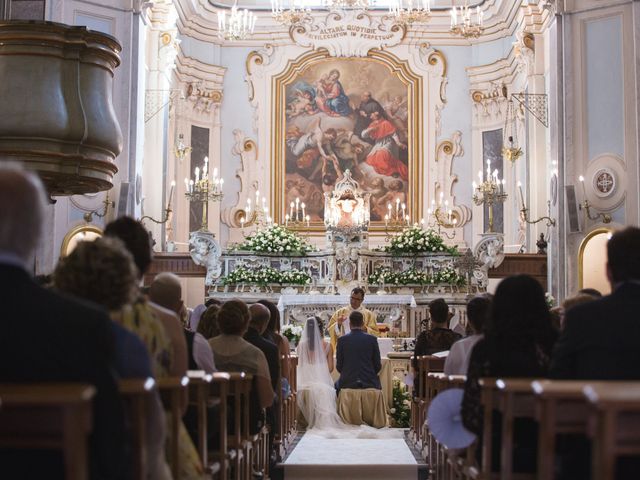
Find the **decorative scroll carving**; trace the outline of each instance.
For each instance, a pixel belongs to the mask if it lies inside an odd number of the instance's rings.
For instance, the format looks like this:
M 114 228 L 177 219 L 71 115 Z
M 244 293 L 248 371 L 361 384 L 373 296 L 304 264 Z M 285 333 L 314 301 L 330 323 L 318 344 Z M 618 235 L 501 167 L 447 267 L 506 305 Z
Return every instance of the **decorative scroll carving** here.
M 205 286 L 212 286 L 222 273 L 222 265 L 220 261 L 221 249 L 218 243 L 215 239 L 213 233 L 204 231 L 198 231 L 190 233 L 189 244 L 189 252 L 195 264 L 202 266 L 206 266 L 207 270 L 205 281 Z
M 222 222 L 232 228 L 239 228 L 241 225 L 240 221 L 244 216 L 244 206 L 248 198 L 252 198 L 254 193 L 257 188 L 257 182 L 252 180 L 253 176 L 250 171 L 254 172 L 258 165 L 258 149 L 257 144 L 254 140 L 249 138 L 241 130 L 237 129 L 232 132 L 235 140 L 231 152 L 234 155 L 240 156 L 240 167 L 236 171 L 236 176 L 240 182 L 240 187 L 237 197 L 237 201 L 233 206 L 225 208 L 221 213 L 221 218 Z M 250 218 L 248 222 L 244 225 L 248 227 L 251 223 Z M 249 191 L 252 186 L 254 191 Z
M 527 75 L 531 75 L 534 73 L 535 51 L 535 38 L 533 34 L 522 31 L 517 31 L 516 36 L 517 41 L 514 44 L 514 51 L 518 65 L 519 70 L 523 71 Z
M 503 92 L 503 84 L 492 83 L 490 89 L 482 91 L 483 90 L 476 90 L 471 92 L 471 97 L 473 101 L 473 109 L 476 120 L 487 119 L 494 120 L 503 118 L 507 103 L 507 99 Z
M 219 108 L 222 100 L 222 91 L 220 90 L 206 88 L 202 84 L 196 83 L 190 83 L 187 88 L 187 100 L 191 103 L 194 110 L 204 113 L 209 113 L 214 109 Z
M 455 198 L 452 193 L 454 184 L 458 181 L 458 176 L 452 173 L 453 158 L 464 156 L 461 140 L 462 133 L 459 131 L 454 131 L 450 140 L 442 141 L 438 146 L 436 152 L 436 170 L 435 174 L 436 182 L 434 193 L 435 197 L 439 198 L 441 192 L 443 192 L 443 200 L 448 200 L 452 210 L 452 215 L 458 219 L 456 230 L 462 227 L 471 220 L 471 209 L 463 205 L 455 205 Z
M 399 44 L 407 33 L 404 26 L 396 24 L 392 18 L 387 16 L 375 18 L 363 11 L 347 11 L 345 12 L 330 12 L 323 20 L 315 19 L 309 24 L 293 26 L 290 30 L 290 36 L 293 42 L 301 46 L 315 49 L 326 48 L 331 56 L 340 57 L 364 57 L 372 49 L 381 49 Z
M 474 251 L 474 255 L 481 264 L 480 269 L 474 270 L 474 276 L 478 283 L 485 286 L 488 279 L 488 270 L 499 267 L 504 259 L 504 235 L 500 233 L 485 233 L 481 234 L 482 238 L 475 247 Z

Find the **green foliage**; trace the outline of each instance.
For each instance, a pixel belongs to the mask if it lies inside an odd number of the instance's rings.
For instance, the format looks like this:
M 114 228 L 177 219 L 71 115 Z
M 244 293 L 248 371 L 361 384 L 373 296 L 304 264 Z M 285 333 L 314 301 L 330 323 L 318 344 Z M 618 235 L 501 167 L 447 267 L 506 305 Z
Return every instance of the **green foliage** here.
M 406 386 L 401 382 L 399 378 L 395 377 L 393 379 L 393 383 L 392 406 L 390 410 L 391 417 L 393 420 L 394 426 L 400 428 L 406 428 L 410 426 L 411 410 L 411 396 Z

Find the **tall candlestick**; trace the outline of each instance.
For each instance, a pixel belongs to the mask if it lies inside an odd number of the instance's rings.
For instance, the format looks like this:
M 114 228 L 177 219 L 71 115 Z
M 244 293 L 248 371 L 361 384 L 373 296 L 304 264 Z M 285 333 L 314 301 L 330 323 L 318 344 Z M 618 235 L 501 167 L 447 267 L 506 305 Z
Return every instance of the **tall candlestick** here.
M 290 211 L 289 215 L 292 219 L 293 217 L 293 212 L 294 204 L 293 200 L 290 204 Z
M 527 208 L 525 206 L 524 194 L 523 196 L 522 186 L 521 182 L 518 182 L 518 187 L 521 200 L 522 208 L 523 209 Z
M 306 208 L 304 201 L 302 204 L 301 202 L 302 216 L 303 219 L 306 218 L 305 211 L 305 206 Z
M 168 197 L 167 206 L 167 210 L 169 210 L 171 205 L 172 197 L 175 185 L 176 185 L 176 181 L 172 181 L 170 187 L 170 191 Z
M 310 225 L 310 216 L 308 215 L 307 214 L 306 219 L 307 227 L 311 226 Z
M 587 200 L 586 191 L 584 182 L 584 178 L 581 174 L 579 177 L 579 180 L 581 184 L 583 192 L 583 200 Z

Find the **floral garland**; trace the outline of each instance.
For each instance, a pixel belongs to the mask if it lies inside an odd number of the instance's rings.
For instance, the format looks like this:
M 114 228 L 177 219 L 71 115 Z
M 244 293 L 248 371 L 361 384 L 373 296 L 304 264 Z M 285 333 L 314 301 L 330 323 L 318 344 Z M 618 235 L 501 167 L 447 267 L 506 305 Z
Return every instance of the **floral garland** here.
M 457 247 L 453 246 L 450 247 L 446 245 L 442 237 L 433 230 L 425 230 L 415 225 L 404 229 L 401 233 L 396 235 L 392 238 L 389 246 L 385 246 L 380 250 L 396 255 L 422 253 L 436 253 L 458 255 Z
M 298 344 L 302 334 L 302 326 L 290 324 L 287 324 L 282 327 L 281 332 L 288 340 L 292 343 Z
M 411 406 L 411 399 L 409 391 L 402 383 L 399 378 L 394 376 L 393 379 L 392 402 L 392 406 L 390 410 L 391 417 L 393 421 L 394 426 L 398 428 L 405 428 L 410 426 Z
M 446 267 L 436 272 L 431 276 L 424 272 L 419 271 L 414 268 L 399 273 L 395 272 L 388 267 L 377 267 L 367 278 L 369 285 L 376 285 L 382 284 L 393 285 L 424 285 L 437 284 L 464 285 L 466 282 L 465 276 L 461 275 L 452 267 Z
M 229 285 L 245 283 L 246 284 L 256 284 L 260 285 L 275 284 L 307 285 L 311 282 L 311 278 L 309 274 L 303 271 L 297 270 L 291 270 L 282 272 L 270 267 L 260 267 L 252 269 L 245 267 L 238 267 L 222 278 L 221 281 L 223 285 Z
M 287 255 L 305 255 L 310 252 L 315 248 L 294 232 L 280 225 L 275 224 L 259 230 L 245 239 L 245 241 L 233 247 L 233 249 L 263 253 Z

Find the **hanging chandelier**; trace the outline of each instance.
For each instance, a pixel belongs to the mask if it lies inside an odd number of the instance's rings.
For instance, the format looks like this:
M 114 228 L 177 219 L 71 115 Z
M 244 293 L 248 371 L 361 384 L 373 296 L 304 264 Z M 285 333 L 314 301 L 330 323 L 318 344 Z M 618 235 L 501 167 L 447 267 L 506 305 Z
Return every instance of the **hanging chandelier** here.
M 508 99 L 506 112 L 505 117 L 505 125 L 503 131 L 503 143 L 502 154 L 505 159 L 510 161 L 513 164 L 523 154 L 522 149 L 518 146 L 516 113 L 513 100 Z M 503 93 L 506 99 L 508 98 L 506 87 L 503 87 Z
M 483 24 L 483 18 L 484 14 L 478 5 L 475 9 L 475 21 L 472 21 L 472 15 L 473 9 L 468 6 L 468 0 L 465 0 L 465 5 L 459 7 L 453 6 L 450 12 L 451 20 L 451 24 L 450 31 L 465 38 L 475 38 L 479 37 L 484 29 Z
M 424 23 L 429 19 L 431 12 L 430 0 L 405 0 L 391 0 L 389 7 L 389 14 L 395 17 L 396 23 L 408 25 L 415 23 Z
M 277 22 L 288 26 L 297 25 L 310 22 L 311 20 L 311 8 L 302 6 L 304 1 L 300 0 L 289 1 L 289 8 L 285 9 L 283 5 L 283 0 L 271 0 L 272 16 Z
M 235 2 L 228 16 L 226 11 L 222 10 L 217 12 L 218 20 L 218 37 L 227 40 L 235 41 L 236 40 L 242 40 L 253 34 L 257 17 L 252 12 L 247 9 L 239 10 Z
M 324 0 L 325 7 L 331 11 L 336 11 L 338 12 L 348 10 L 366 10 L 374 5 L 375 0 Z

